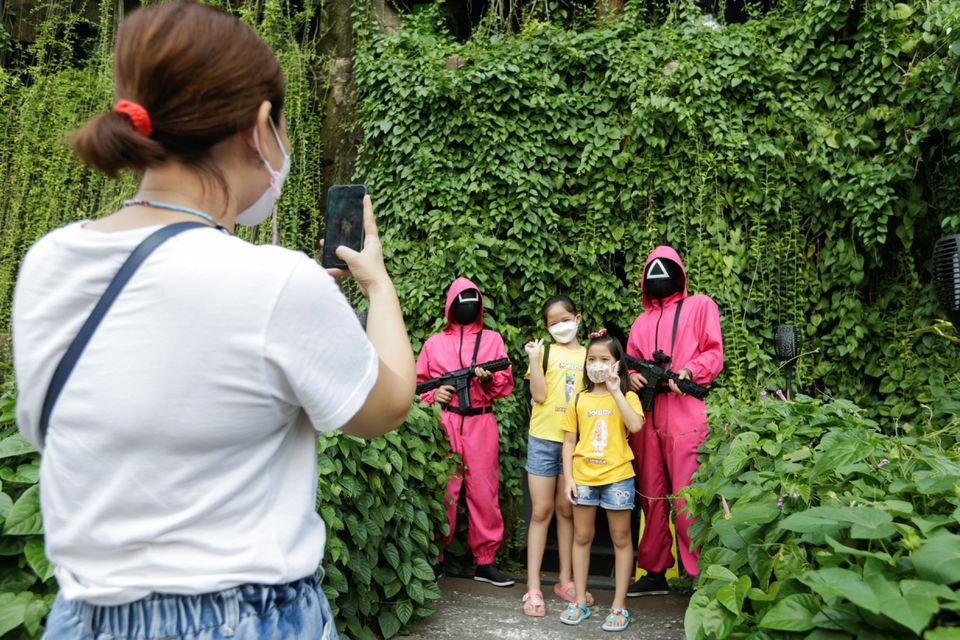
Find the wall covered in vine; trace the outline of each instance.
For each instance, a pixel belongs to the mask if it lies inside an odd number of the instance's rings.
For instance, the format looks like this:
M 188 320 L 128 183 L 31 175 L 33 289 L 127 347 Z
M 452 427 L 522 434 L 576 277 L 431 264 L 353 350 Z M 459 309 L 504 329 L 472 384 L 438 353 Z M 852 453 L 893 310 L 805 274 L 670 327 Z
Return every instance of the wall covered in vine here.
M 492 303 L 489 326 L 502 332 L 513 355 L 520 359 L 524 341 L 544 333 L 537 315 L 541 302 L 554 293 L 568 293 L 580 304 L 588 328 L 609 322 L 626 330 L 640 308 L 638 283 L 646 254 L 658 243 L 671 243 L 685 256 L 691 290 L 712 295 L 721 307 L 726 353 L 721 389 L 744 400 L 783 384 L 772 351 L 772 329 L 783 322 L 801 325 L 800 386 L 805 393 L 854 399 L 894 428 L 910 429 L 922 406 L 957 386 L 956 350 L 931 331 L 940 313 L 933 302 L 928 263 L 934 239 L 960 227 L 957 181 L 960 158 L 960 8 L 957 2 L 909 3 L 814 0 L 782 3 L 766 15 L 740 24 L 718 25 L 686 3 L 673 3 L 670 14 L 653 19 L 641 3 L 628 3 L 624 19 L 582 31 L 530 19 L 513 35 L 484 23 L 466 43 L 448 36 L 440 10 L 427 6 L 413 14 L 399 33 L 381 37 L 370 27 L 359 40 L 356 64 L 363 140 L 357 176 L 374 193 L 389 257 L 414 337 L 420 341 L 440 326 L 442 293 L 449 282 L 460 273 L 476 279 Z M 505 492 L 519 499 L 524 428 L 518 410 L 501 407 Z
M 64 143 L 66 136 L 93 114 L 109 109 L 112 103 L 112 55 L 114 30 L 124 4 L 109 0 L 86 0 L 98 5 L 95 12 L 81 7 L 55 9 L 39 21 L 37 40 L 23 49 L 14 63 L 0 69 L 0 323 L 8 326 L 13 288 L 22 255 L 43 233 L 69 222 L 92 217 L 115 207 L 136 190 L 134 178 L 114 182 L 86 170 Z M 286 0 L 248 1 L 239 3 L 213 2 L 231 7 L 245 20 L 254 26 L 280 57 L 287 85 L 285 112 L 293 145 L 292 169 L 281 199 L 280 235 L 283 245 L 312 252 L 322 220 L 319 212 L 322 176 L 318 153 L 323 112 L 323 86 L 312 5 L 301 9 Z M 246 235 L 254 239 L 269 237 L 268 222 L 264 227 Z M 87 14 L 99 16 L 94 24 Z

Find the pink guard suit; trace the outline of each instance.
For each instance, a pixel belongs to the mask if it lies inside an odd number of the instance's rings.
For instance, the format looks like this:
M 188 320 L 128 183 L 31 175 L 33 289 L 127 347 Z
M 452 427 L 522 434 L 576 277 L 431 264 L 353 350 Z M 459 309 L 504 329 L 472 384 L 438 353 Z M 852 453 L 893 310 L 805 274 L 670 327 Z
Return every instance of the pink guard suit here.
M 461 488 L 465 482 L 469 522 L 468 543 L 478 565 L 491 564 L 503 540 L 503 521 L 499 507 L 498 426 L 493 413 L 471 416 L 460 416 L 448 410 L 442 410 L 440 420 L 454 451 L 462 457 L 463 467 L 448 481 L 446 500 L 449 531 L 444 541 L 444 547 L 453 539 L 458 501 Z M 417 361 L 417 382 L 424 381 L 475 364 L 508 357 L 502 338 L 498 332 L 482 328 L 483 310 L 473 324 L 464 327 L 453 322 L 450 315 L 452 303 L 461 292 L 479 287 L 462 277 L 454 281 L 447 294 L 445 310 L 447 325 L 441 332 L 430 337 L 423 346 Z M 493 379 L 485 385 L 475 378 L 471 381 L 470 397 L 473 407 L 490 407 L 493 400 L 508 396 L 515 387 L 511 368 L 493 373 Z M 421 395 L 422 402 L 434 403 L 435 391 Z M 478 333 L 481 337 L 476 362 L 472 361 Z M 458 401 L 455 395 L 450 405 L 457 407 Z
M 670 392 L 656 395 L 652 416 L 648 416 L 641 432 L 631 437 L 641 504 L 645 520 L 644 531 L 637 550 L 638 567 L 651 572 L 661 572 L 673 565 L 667 496 L 676 494 L 689 483 L 698 466 L 697 450 L 709 432 L 704 401 Z M 688 296 L 686 288 L 686 272 L 676 250 L 660 245 L 647 257 L 644 275 L 652 261 L 658 258 L 672 260 L 682 268 L 684 281 L 681 291 L 661 301 L 643 296 L 644 311 L 631 326 L 627 348 L 628 354 L 639 359 L 651 359 L 658 348 L 672 357 L 671 370 L 688 369 L 696 383 L 705 385 L 713 381 L 723 368 L 723 351 L 718 307 L 710 297 L 703 295 Z M 697 576 L 699 549 L 691 549 L 689 528 L 694 519 L 681 512 L 684 502 L 678 499 L 675 506 L 679 556 L 688 575 Z M 674 344 L 671 344 L 675 313 L 681 300 L 683 301 Z

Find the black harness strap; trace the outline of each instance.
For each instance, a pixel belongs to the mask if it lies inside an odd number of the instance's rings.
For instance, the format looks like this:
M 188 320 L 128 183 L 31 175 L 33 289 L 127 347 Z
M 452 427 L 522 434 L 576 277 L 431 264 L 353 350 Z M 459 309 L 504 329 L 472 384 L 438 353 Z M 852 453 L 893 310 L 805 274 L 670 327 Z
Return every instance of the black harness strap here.
M 674 353 L 676 336 L 678 331 L 679 320 L 684 300 L 682 299 L 678 301 L 673 321 L 671 343 L 671 351 L 670 355 L 672 360 Z

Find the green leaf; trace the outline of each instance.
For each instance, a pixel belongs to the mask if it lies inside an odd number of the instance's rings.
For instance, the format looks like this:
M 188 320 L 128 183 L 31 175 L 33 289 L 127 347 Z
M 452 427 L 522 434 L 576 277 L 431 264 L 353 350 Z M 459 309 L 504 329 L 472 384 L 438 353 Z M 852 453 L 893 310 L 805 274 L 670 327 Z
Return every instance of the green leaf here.
M 915 12 L 914 8 L 904 3 L 896 3 L 891 11 L 891 15 L 893 19 L 902 21 L 910 18 Z
M 0 441 L 0 459 L 28 454 L 35 452 L 34 448 L 18 433 L 14 433 Z
M 396 615 L 389 609 L 383 608 L 378 616 L 378 620 L 382 636 L 381 637 L 387 640 L 396 636 L 402 626 Z
M 875 593 L 868 587 L 857 573 L 844 568 L 827 568 L 814 571 L 810 571 L 800 577 L 801 582 L 810 587 L 813 592 L 821 596 L 831 596 L 845 599 L 873 613 L 880 613 L 880 603 Z
M 16 471 L 8 467 L 4 467 L 0 468 L 0 477 L 3 481 L 18 484 L 36 484 L 39 480 L 39 465 L 35 463 L 27 463 L 19 466 Z
M 412 563 L 412 569 L 413 575 L 425 581 L 430 582 L 435 580 L 435 575 L 433 569 L 427 561 L 422 557 L 415 557 Z
M 406 624 L 412 617 L 414 611 L 411 601 L 403 600 L 397 603 L 395 607 L 395 612 L 397 617 L 401 624 Z
M 758 624 L 759 628 L 784 631 L 807 631 L 814 628 L 813 618 L 819 611 L 819 607 L 815 597 L 808 594 L 795 594 L 786 597 L 775 604 L 763 617 Z
M 938 530 L 923 544 L 908 557 L 921 578 L 933 582 L 946 585 L 952 585 L 960 582 L 960 537 L 945 530 Z
M 5 520 L 9 512 L 13 505 L 13 501 L 10 496 L 5 493 L 0 492 L 0 521 Z
M 17 500 L 9 510 L 4 527 L 4 535 L 34 535 L 42 533 L 42 524 L 39 500 L 39 485 L 34 485 L 27 489 Z
M 24 555 L 31 568 L 41 581 L 45 582 L 53 576 L 55 567 L 47 558 L 44 551 L 44 543 L 43 538 L 38 537 L 27 540 L 24 550 Z
M 34 595 L 30 592 L 22 593 L 4 593 L 0 594 L 0 636 L 24 624 L 27 609 L 32 603 L 34 599 Z
M 391 566 L 396 569 L 401 565 L 399 550 L 391 543 L 387 543 L 383 549 L 383 555 Z

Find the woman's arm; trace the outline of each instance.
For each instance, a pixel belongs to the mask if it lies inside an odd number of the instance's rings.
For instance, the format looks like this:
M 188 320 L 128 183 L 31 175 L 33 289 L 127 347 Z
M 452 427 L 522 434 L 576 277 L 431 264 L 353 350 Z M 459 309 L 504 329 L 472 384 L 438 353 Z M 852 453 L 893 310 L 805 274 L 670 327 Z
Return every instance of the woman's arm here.
M 338 247 L 337 254 L 348 266 L 350 275 L 354 277 L 369 300 L 367 335 L 379 357 L 379 371 L 377 380 L 361 409 L 343 428 L 345 433 L 369 439 L 382 435 L 403 423 L 414 399 L 416 375 L 414 358 L 396 291 L 383 262 L 382 248 L 372 210 L 371 200 L 367 195 L 364 200 L 365 241 L 363 251 L 358 253 L 346 247 Z M 345 272 L 332 272 L 336 276 Z

